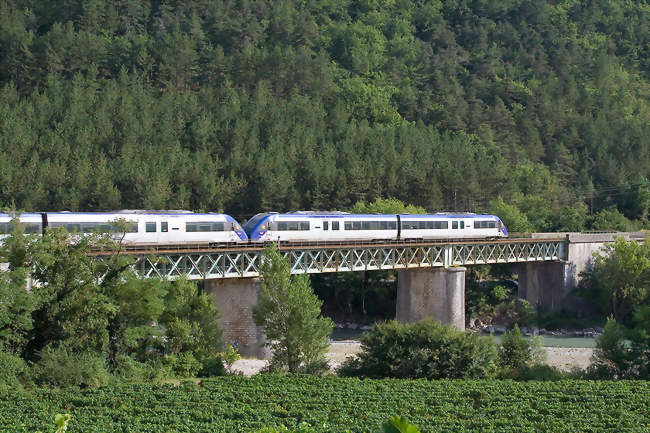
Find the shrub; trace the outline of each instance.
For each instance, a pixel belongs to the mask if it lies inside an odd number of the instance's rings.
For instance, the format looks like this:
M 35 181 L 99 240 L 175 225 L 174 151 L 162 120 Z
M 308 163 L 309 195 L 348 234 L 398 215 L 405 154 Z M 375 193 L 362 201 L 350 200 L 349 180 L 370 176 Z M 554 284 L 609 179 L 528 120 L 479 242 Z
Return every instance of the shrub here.
M 13 389 L 22 388 L 22 385 L 27 377 L 28 369 L 27 363 L 20 357 L 4 351 L 0 349 L 0 393 L 3 393 L 6 389 L 13 388 Z
M 166 355 L 164 358 L 164 364 L 170 367 L 176 377 L 196 377 L 203 367 L 200 361 L 197 360 L 191 352 L 184 352 L 177 355 Z
M 164 368 L 157 368 L 153 365 L 138 361 L 128 356 L 121 356 L 116 360 L 112 373 L 120 382 L 131 383 L 157 383 L 170 376 L 169 371 Z
M 57 347 L 48 347 L 41 352 L 39 360 L 32 369 L 33 380 L 40 385 L 47 385 L 61 387 L 71 386 L 86 387 L 95 387 L 107 384 L 110 381 L 111 377 L 106 368 L 104 358 L 93 352 L 87 352 L 75 353 L 62 346 Z
M 227 374 L 228 372 L 224 364 L 224 361 L 221 355 L 218 356 L 204 359 L 202 363 L 202 367 L 198 373 L 198 377 L 208 377 L 223 376 Z
M 451 326 L 446 326 L 432 320 L 426 320 L 404 325 L 394 321 L 374 326 L 372 330 L 361 337 L 362 352 L 355 358 L 349 358 L 338 371 L 341 376 L 357 376 L 373 378 L 389 377 L 402 378 L 426 378 L 431 379 L 454 378 L 493 378 L 497 372 L 498 358 L 497 347 L 491 339 L 477 336 L 477 334 L 460 331 Z
M 545 364 L 535 364 L 531 365 L 525 365 L 518 368 L 513 368 L 505 369 L 502 373 L 501 378 L 522 381 L 553 381 L 571 379 L 580 377 L 578 373 L 567 373 Z

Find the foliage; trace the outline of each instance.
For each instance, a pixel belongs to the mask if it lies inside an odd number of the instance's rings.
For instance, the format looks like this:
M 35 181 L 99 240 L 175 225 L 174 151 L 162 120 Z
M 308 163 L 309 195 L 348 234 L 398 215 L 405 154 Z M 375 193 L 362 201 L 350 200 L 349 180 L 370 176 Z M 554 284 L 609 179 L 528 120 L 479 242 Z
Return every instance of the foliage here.
M 332 320 L 321 316 L 321 302 L 312 291 L 308 275 L 291 276 L 288 260 L 279 253 L 275 244 L 267 248 L 260 268 L 262 279 L 258 302 L 252 311 L 256 326 L 263 326 L 269 342 L 266 344 L 272 349 L 271 369 L 285 369 L 294 374 L 302 368 L 311 369 L 313 365 L 323 365 L 324 355 L 329 345 L 329 337 L 333 328 Z
M 500 374 L 503 377 L 518 380 L 560 380 L 569 376 L 562 373 L 556 369 L 545 364 L 546 357 L 546 353 L 541 344 L 541 337 L 535 336 L 525 339 L 516 323 L 514 328 L 503 335 L 501 343 L 500 354 L 500 359 L 503 369 Z
M 110 433 L 132 430 L 142 431 L 209 432 L 257 432 L 265 426 L 285 426 L 288 431 L 298 431 L 308 424 L 314 433 L 370 432 L 381 427 L 389 414 L 401 413 L 411 423 L 431 432 L 460 432 L 491 431 L 503 433 L 549 431 L 560 433 L 581 431 L 587 433 L 610 431 L 644 431 L 650 421 L 647 409 L 650 404 L 650 383 L 646 381 L 579 381 L 523 382 L 491 380 L 368 380 L 300 375 L 258 375 L 253 377 L 229 376 L 205 380 L 191 386 L 156 385 L 150 384 L 108 386 L 100 388 L 55 390 L 40 388 L 28 394 L 12 391 L 0 400 L 0 424 L 8 431 L 49 431 L 53 415 L 64 410 L 74 417 L 69 430 Z
M 0 394 L 5 393 L 9 388 L 16 389 L 20 389 L 22 384 L 27 380 L 29 374 L 28 365 L 21 357 L 5 351 L 0 346 Z
M 7 263 L 9 268 L 7 272 L 0 272 L 0 349 L 16 354 L 21 355 L 29 339 L 29 333 L 33 327 L 32 314 L 39 301 L 37 294 L 26 290 L 29 261 L 28 251 L 32 238 L 24 235 L 24 227 L 15 218 L 12 222 L 12 231 L 10 236 L 4 239 L 0 247 L 0 263 Z
M 534 231 L 535 227 L 529 222 L 527 216 L 520 211 L 516 206 L 505 203 L 500 196 L 498 198 L 490 202 L 489 208 L 489 212 L 499 216 L 509 232 L 513 232 L 528 233 Z
M 30 371 L 35 384 L 59 387 L 75 386 L 82 387 L 95 387 L 108 384 L 110 380 L 110 376 L 106 366 L 106 360 L 100 355 L 91 351 L 77 352 L 63 346 L 47 347 L 40 352 L 40 358 Z
M 382 433 L 420 433 L 420 430 L 416 426 L 409 424 L 406 418 L 402 417 L 392 416 L 382 427 Z
M 70 414 L 57 414 L 54 418 L 55 425 L 57 426 L 57 429 L 55 433 L 65 433 L 67 429 L 71 416 Z M 37 432 L 40 433 L 42 432 Z
M 488 378 L 496 376 L 498 360 L 497 347 L 491 339 L 481 337 L 473 333 L 460 331 L 451 326 L 443 325 L 432 320 L 426 320 L 403 325 L 393 321 L 376 325 L 361 337 L 361 351 L 356 358 L 348 358 L 339 371 L 340 375 L 374 378 L 392 377 L 403 378 L 450 379 L 455 378 Z
M 16 223 L 12 234 L 4 240 L 2 254 L 10 263 L 10 270 L 0 273 L 0 347 L 35 363 L 32 374 L 36 382 L 62 386 L 66 385 L 93 386 L 106 383 L 110 379 L 109 370 L 119 380 L 130 382 L 142 380 L 156 380 L 171 374 L 195 376 L 201 370 L 203 375 L 225 373 L 221 361 L 221 332 L 218 326 L 218 311 L 211 296 L 200 292 L 196 284 L 182 279 L 174 282 L 138 278 L 131 268 L 131 259 L 119 254 L 122 242 L 101 234 L 74 238 L 61 229 L 50 229 L 42 236 L 24 237 L 21 224 Z M 33 269 L 33 276 L 39 282 L 26 291 L 26 269 Z M 103 251 L 102 257 L 92 253 L 98 250 Z
M 634 231 L 639 229 L 639 226 L 628 219 L 620 212 L 616 208 L 612 206 L 597 213 L 592 224 L 592 229 L 600 231 Z
M 374 213 L 387 214 L 423 214 L 427 212 L 423 207 L 404 204 L 399 200 L 392 198 L 383 199 L 380 197 L 370 204 L 363 201 L 356 202 L 348 211 L 351 213 L 362 214 L 370 214 Z
M 596 339 L 597 345 L 594 355 L 594 362 L 590 368 L 590 374 L 594 377 L 604 377 L 618 379 L 650 379 L 650 306 L 642 306 L 635 310 L 632 326 L 627 329 L 611 318 L 606 323 L 604 333 Z
M 192 354 L 200 364 L 204 360 L 213 358 L 218 355 L 222 347 L 221 336 L 221 331 L 218 325 L 219 313 L 215 305 L 213 297 L 208 294 L 200 292 L 196 284 L 188 280 L 180 279 L 170 285 L 164 301 L 165 308 L 160 318 L 160 325 L 164 327 L 166 338 L 166 350 L 173 355 Z
M 648 83 L 648 10 L 645 2 L 510 1 L 503 4 L 481 2 L 363 1 L 306 2 L 302 1 L 194 2 L 67 0 L 52 8 L 37 0 L 3 0 L 0 13 L 0 202 L 31 210 L 99 210 L 123 208 L 227 210 L 242 220 L 261 210 L 348 208 L 357 202 L 392 197 L 431 210 L 486 210 L 498 196 L 515 209 L 513 231 L 579 229 L 586 222 L 584 205 L 592 215 L 613 205 L 627 218 L 647 220 L 650 173 Z
M 614 243 L 605 245 L 602 253 L 596 253 L 591 268 L 586 270 L 583 275 L 581 291 L 587 294 L 604 316 L 612 314 L 618 323 L 628 324 L 632 318 L 631 313 L 636 306 L 648 305 L 650 301 L 650 240 L 646 239 L 642 244 L 634 241 L 627 242 L 620 236 Z

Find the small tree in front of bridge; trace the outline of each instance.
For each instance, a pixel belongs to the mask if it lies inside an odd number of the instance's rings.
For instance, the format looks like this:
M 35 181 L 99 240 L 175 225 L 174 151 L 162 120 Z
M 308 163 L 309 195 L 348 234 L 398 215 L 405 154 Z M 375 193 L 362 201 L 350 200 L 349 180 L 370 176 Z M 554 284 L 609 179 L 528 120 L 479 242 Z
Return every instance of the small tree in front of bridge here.
M 269 370 L 287 370 L 292 373 L 319 371 L 326 367 L 325 354 L 329 345 L 329 337 L 333 328 L 332 320 L 321 316 L 322 303 L 313 292 L 308 275 L 291 275 L 289 261 L 272 245 L 266 249 L 261 267 L 262 279 L 258 303 L 253 310 L 253 318 L 256 325 L 264 327 L 272 355 Z

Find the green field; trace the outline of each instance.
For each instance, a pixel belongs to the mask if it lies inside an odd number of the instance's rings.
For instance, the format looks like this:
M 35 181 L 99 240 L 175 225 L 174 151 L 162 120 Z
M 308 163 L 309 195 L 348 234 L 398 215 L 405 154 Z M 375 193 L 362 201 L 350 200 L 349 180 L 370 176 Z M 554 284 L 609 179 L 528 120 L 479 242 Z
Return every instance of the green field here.
M 29 394 L 14 393 L 0 400 L 0 425 L 3 431 L 19 432 L 54 431 L 52 420 L 56 413 L 70 413 L 73 417 L 68 432 L 253 432 L 263 426 L 295 426 L 303 421 L 313 425 L 318 432 L 373 431 L 391 415 L 402 414 L 426 432 L 647 432 L 650 424 L 650 382 L 598 382 L 580 381 L 519 383 L 508 381 L 448 381 L 366 380 L 301 376 L 287 377 L 261 375 L 250 378 L 230 377 L 207 380 L 200 385 L 163 386 L 135 385 L 80 391 L 63 391 L 39 390 Z

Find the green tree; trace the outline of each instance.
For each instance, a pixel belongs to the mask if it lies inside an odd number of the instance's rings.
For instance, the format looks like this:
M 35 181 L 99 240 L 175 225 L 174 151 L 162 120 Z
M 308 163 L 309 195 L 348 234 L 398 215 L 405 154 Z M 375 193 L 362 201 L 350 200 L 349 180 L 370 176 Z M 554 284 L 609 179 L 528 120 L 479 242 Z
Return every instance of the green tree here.
M 160 318 L 160 325 L 164 328 L 167 339 L 167 352 L 176 356 L 182 355 L 194 357 L 201 365 L 217 357 L 222 349 L 222 333 L 218 325 L 219 313 L 213 298 L 210 294 L 202 293 L 195 282 L 180 278 L 169 285 L 164 300 L 164 310 Z
M 274 244 L 266 248 L 261 268 L 262 279 L 258 303 L 253 310 L 253 318 L 256 325 L 264 327 L 268 341 L 267 345 L 272 349 L 271 367 L 275 369 L 286 369 L 293 374 L 300 371 L 312 371 L 325 364 L 324 354 L 329 346 L 329 337 L 333 328 L 332 320 L 321 316 L 321 302 L 313 292 L 309 280 L 309 276 L 305 274 L 291 276 L 288 259 L 283 257 Z
M 503 335 L 500 353 L 501 362 L 504 367 L 515 369 L 522 369 L 526 367 L 543 361 L 543 350 L 539 341 L 536 337 L 528 340 L 524 338 L 517 324 L 515 324 L 514 328 Z
M 626 325 L 632 318 L 631 314 L 635 307 L 650 304 L 650 240 L 646 239 L 642 244 L 636 241 L 627 241 L 619 236 L 614 243 L 605 245 L 602 253 L 595 253 L 592 267 L 583 274 L 582 286 L 581 290 L 592 300 L 604 316 L 612 315 L 617 322 Z
M 37 306 L 38 298 L 34 291 L 27 290 L 27 283 L 29 264 L 28 248 L 32 238 L 24 234 L 24 227 L 17 218 L 11 220 L 12 230 L 9 236 L 3 240 L 0 249 L 0 263 L 7 263 L 9 268 L 5 271 L 0 271 L 0 350 L 5 350 L 17 355 L 21 355 L 28 341 L 29 333 L 33 329 L 32 313 Z
M 529 221 L 525 214 L 522 213 L 516 206 L 505 203 L 503 199 L 500 196 L 496 199 L 491 201 L 489 205 L 489 211 L 490 213 L 498 216 L 503 222 L 509 232 L 517 232 L 528 233 L 535 230 L 534 226 Z
M 378 197 L 374 202 L 368 203 L 360 200 L 347 210 L 351 213 L 355 213 L 359 214 L 368 213 L 393 214 L 401 214 L 405 213 L 414 214 L 424 214 L 428 212 L 422 207 L 408 204 L 408 205 L 395 198 L 385 198 Z
M 604 333 L 597 338 L 593 364 L 590 369 L 592 374 L 600 378 L 629 379 L 643 379 L 648 380 L 650 376 L 650 306 L 646 305 L 635 309 L 632 320 L 626 328 L 611 317 L 607 320 Z

